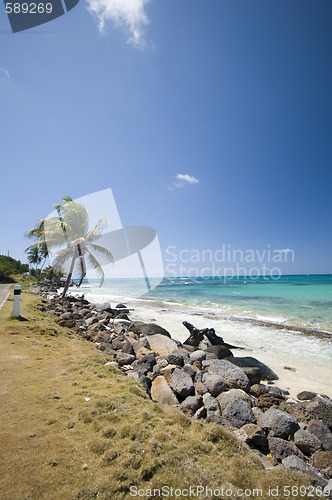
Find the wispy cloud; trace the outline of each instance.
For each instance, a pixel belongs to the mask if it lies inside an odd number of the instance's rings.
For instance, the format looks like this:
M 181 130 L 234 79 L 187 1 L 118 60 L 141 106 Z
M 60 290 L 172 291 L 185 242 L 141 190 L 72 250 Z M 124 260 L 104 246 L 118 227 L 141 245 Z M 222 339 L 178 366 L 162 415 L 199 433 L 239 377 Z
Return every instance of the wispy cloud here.
M 99 30 L 101 33 L 105 32 L 105 25 L 109 22 L 115 26 L 120 28 L 124 28 L 128 36 L 127 42 L 137 48 L 142 48 L 146 45 L 145 36 L 145 28 L 149 23 L 149 21 L 145 11 L 145 7 L 151 0 L 87 0 L 88 10 L 97 21 Z
M 182 188 L 189 184 L 191 185 L 194 184 L 198 184 L 199 180 L 193 176 L 191 176 L 188 174 L 176 174 L 176 179 L 171 186 L 169 186 L 168 190 L 173 190 L 178 188 Z
M 10 81 L 10 75 L 8 70 L 0 66 L 0 81 Z

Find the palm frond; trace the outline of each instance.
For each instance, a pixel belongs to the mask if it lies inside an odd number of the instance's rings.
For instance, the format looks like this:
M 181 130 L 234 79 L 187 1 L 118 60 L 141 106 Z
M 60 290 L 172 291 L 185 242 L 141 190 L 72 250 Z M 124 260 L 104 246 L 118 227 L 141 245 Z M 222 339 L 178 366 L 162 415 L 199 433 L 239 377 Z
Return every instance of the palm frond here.
M 104 230 L 106 228 L 108 224 L 108 220 L 106 217 L 102 217 L 87 234 L 86 236 L 86 240 L 88 243 L 92 242 L 101 237 Z
M 109 250 L 104 247 L 94 244 L 90 243 L 88 244 L 89 248 L 90 248 L 94 250 L 94 252 L 102 256 L 110 263 L 114 264 L 114 259 L 113 255 Z
M 94 256 L 89 252 L 88 255 L 88 260 L 92 268 L 96 270 L 100 277 L 100 287 L 102 286 L 105 277 L 104 272 L 100 264 Z

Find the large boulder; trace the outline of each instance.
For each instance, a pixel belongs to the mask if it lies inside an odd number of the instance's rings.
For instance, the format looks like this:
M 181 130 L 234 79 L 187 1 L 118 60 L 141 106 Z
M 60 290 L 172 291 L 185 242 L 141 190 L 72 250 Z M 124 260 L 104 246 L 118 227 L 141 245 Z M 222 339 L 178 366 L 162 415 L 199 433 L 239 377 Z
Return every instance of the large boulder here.
M 197 395 L 198 396 L 189 396 L 181 403 L 180 408 L 183 412 L 188 414 L 192 416 L 196 413 L 198 409 L 204 406 L 203 404 L 203 400 L 201 396 Z
M 259 416 L 257 423 L 261 428 L 269 432 L 269 436 L 278 437 L 285 439 L 295 434 L 299 427 L 295 419 L 288 413 L 277 408 L 269 408 L 266 412 Z
M 273 458 L 280 462 L 285 458 L 292 455 L 295 455 L 304 460 L 305 457 L 292 441 L 288 441 L 280 438 L 272 437 L 268 437 L 268 446 L 271 454 Z
M 142 336 L 147 336 L 159 334 L 170 338 L 171 336 L 168 331 L 163 328 L 157 324 L 153 323 L 136 322 L 130 324 L 129 327 L 130 330 Z
M 231 357 L 233 357 L 233 355 L 229 348 L 223 345 L 213 345 L 210 347 L 206 348 L 205 352 L 206 351 L 208 353 L 212 353 L 216 355 L 216 359 L 223 359 Z
M 257 407 L 264 411 L 265 411 L 272 407 L 279 406 L 285 399 L 284 397 L 277 394 L 275 394 L 267 392 L 260 395 L 257 399 Z
M 247 391 L 250 389 L 250 383 L 248 378 L 242 370 L 234 365 L 228 360 L 216 360 L 206 360 L 202 362 L 202 366 L 208 370 L 211 373 L 221 376 L 227 383 L 231 388 L 238 388 Z
M 235 357 L 229 358 L 229 361 L 235 365 L 241 368 L 248 368 L 255 367 L 260 369 L 261 380 L 278 380 L 279 377 L 266 365 L 260 361 L 255 358 L 247 356 L 249 357 Z
M 328 427 L 318 420 L 312 420 L 308 423 L 307 430 L 307 431 L 314 435 L 320 440 L 322 444 L 324 449 L 328 451 L 332 451 L 332 434 L 329 429 Z
M 208 391 L 213 397 L 217 397 L 220 393 L 224 392 L 228 387 L 227 383 L 225 381 L 221 376 L 214 374 L 208 373 L 204 373 L 202 377 L 202 381 L 203 383 L 206 387 Z
M 251 406 L 252 404 L 250 396 L 244 391 L 240 389 L 232 389 L 228 391 L 221 393 L 217 398 L 218 403 L 221 411 L 223 411 L 230 402 L 236 399 L 240 399 L 244 401 Z
M 151 387 L 151 396 L 152 400 L 167 406 L 178 405 L 179 403 L 174 393 L 167 383 L 166 379 L 162 376 L 157 376 L 153 381 Z
M 156 360 L 155 355 L 154 353 L 150 353 L 137 360 L 132 363 L 132 366 L 135 371 L 141 375 L 146 375 L 147 373 L 152 371 L 155 364 L 156 364 Z
M 315 419 L 320 420 L 327 426 L 332 430 L 332 401 L 329 397 L 316 396 L 313 400 L 303 403 L 305 407 L 306 412 L 310 419 Z
M 173 391 L 181 397 L 186 397 L 193 394 L 194 390 L 194 386 L 192 378 L 189 374 L 176 367 L 169 379 L 169 384 Z
M 222 413 L 223 417 L 225 417 L 232 426 L 240 429 L 243 425 L 255 422 L 254 416 L 252 412 L 251 407 L 244 401 L 239 399 L 235 399 L 229 403 L 226 407 Z
M 305 463 L 302 459 L 295 455 L 292 455 L 282 459 L 282 463 L 285 468 L 293 469 L 294 470 L 307 473 L 311 473 L 312 471 L 311 467 Z
M 294 435 L 294 442 L 299 449 L 305 454 L 309 456 L 322 448 L 322 444 L 319 438 L 307 431 L 308 430 L 299 429 Z
M 157 353 L 161 356 L 166 357 L 171 353 L 177 349 L 178 347 L 175 341 L 162 334 L 150 334 L 148 338 L 148 340 L 150 347 L 153 351 Z
M 129 365 L 133 363 L 135 361 L 135 357 L 134 355 L 119 351 L 116 354 L 116 361 L 118 362 L 119 366 Z
M 197 350 L 191 353 L 190 354 L 190 360 L 197 361 L 203 361 L 206 359 L 206 355 L 205 351 L 198 349 Z
M 324 473 L 325 477 L 332 478 L 332 451 L 319 451 L 312 455 L 310 459 L 310 463 L 317 469 L 322 473 Z

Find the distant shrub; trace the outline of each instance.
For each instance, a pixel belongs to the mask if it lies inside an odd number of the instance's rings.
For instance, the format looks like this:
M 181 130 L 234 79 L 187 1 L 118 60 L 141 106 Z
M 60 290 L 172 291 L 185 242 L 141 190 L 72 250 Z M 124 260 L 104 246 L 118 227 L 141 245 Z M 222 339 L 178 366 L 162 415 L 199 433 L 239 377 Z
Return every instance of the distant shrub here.
M 17 260 L 11 257 L 3 255 L 0 255 L 0 282 L 13 282 L 17 281 L 13 277 L 13 275 L 21 274 L 25 273 L 29 271 L 29 264 L 22 264 L 20 260 Z

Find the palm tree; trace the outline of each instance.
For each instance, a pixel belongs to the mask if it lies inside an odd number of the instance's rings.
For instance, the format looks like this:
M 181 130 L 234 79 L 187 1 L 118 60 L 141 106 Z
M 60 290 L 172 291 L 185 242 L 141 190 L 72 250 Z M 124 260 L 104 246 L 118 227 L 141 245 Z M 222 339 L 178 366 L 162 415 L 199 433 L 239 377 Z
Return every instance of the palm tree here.
M 96 270 L 100 277 L 100 286 L 102 286 L 104 279 L 104 272 L 101 265 L 95 255 L 104 257 L 109 262 L 114 262 L 112 253 L 107 249 L 94 243 L 97 240 L 102 236 L 102 233 L 107 224 L 106 218 L 102 218 L 97 222 L 93 228 L 89 230 L 89 221 L 86 209 L 80 204 L 70 200 L 61 205 L 55 206 L 59 216 L 44 220 L 44 230 L 45 240 L 49 249 L 53 253 L 54 249 L 59 249 L 55 252 L 55 258 L 52 265 L 58 268 L 62 268 L 70 262 L 68 274 L 62 297 L 66 295 L 74 271 L 77 264 L 80 277 L 78 287 L 82 284 L 83 280 L 86 275 L 86 259 L 92 268 Z
M 38 246 L 34 246 L 29 249 L 27 259 L 30 264 L 35 264 L 36 266 L 35 270 L 37 271 L 38 263 L 39 265 L 42 259 L 40 252 L 40 250 Z

